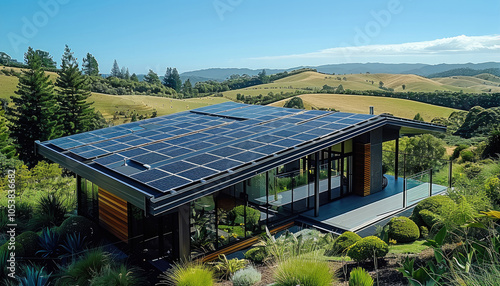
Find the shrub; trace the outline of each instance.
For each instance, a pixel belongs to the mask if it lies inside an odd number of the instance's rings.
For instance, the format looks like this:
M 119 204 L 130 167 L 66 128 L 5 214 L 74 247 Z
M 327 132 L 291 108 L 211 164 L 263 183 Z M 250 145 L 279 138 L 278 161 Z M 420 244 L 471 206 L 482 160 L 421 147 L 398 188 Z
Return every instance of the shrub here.
M 136 268 L 130 268 L 122 264 L 116 269 L 109 266 L 105 267 L 102 272 L 98 275 L 92 278 L 89 285 L 96 286 L 111 286 L 146 285 L 146 279 L 138 274 L 140 270 Z
M 460 155 L 461 151 L 462 151 L 466 149 L 470 147 L 469 146 L 464 144 L 459 144 L 461 145 L 456 146 L 456 148 L 455 148 L 451 157 L 452 161 L 453 159 L 457 159 Z
M 462 162 L 470 162 L 474 161 L 474 158 L 475 156 L 473 152 L 469 150 L 465 150 L 461 152 L 460 153 L 462 160 Z
M 486 181 L 484 186 L 486 193 L 487 197 L 495 204 L 499 205 L 500 203 L 500 179 L 497 177 L 491 177 Z
M 237 271 L 244 268 L 248 263 L 249 262 L 243 259 L 236 259 L 238 258 L 230 259 L 228 260 L 224 254 L 220 254 L 222 255 L 219 255 L 219 261 L 214 263 L 214 268 L 218 274 L 222 279 L 226 279 L 228 278 Z
M 110 259 L 109 254 L 99 249 L 97 249 L 88 251 L 83 258 L 68 266 L 62 278 L 60 279 L 63 285 L 79 285 L 81 286 L 90 285 L 90 281 L 96 274 L 101 272 L 110 265 Z
M 438 215 L 452 208 L 455 204 L 451 198 L 444 196 L 439 195 L 437 196 L 430 197 L 421 201 L 416 205 L 410 218 L 412 220 L 419 226 L 425 225 L 423 226 L 432 227 L 425 224 L 419 212 L 425 209 L 429 211 Z
M 430 210 L 425 209 L 419 212 L 420 216 L 423 221 L 425 225 L 431 228 L 437 223 L 442 221 L 442 217 L 437 214 L 430 211 Z
M 63 250 L 67 253 L 72 255 L 80 253 L 86 248 L 86 240 L 85 242 L 86 237 L 82 238 L 80 233 L 73 233 L 71 234 L 66 234 L 66 238 L 62 245 L 61 246 Z
M 420 226 L 419 230 L 420 229 L 421 238 L 426 239 L 428 237 L 429 233 L 429 231 L 427 227 L 425 226 Z
M 377 237 L 373 236 L 370 236 L 363 238 L 359 241 L 350 247 L 347 254 L 350 258 L 358 262 L 374 258 L 374 254 L 377 257 L 384 257 L 388 253 L 389 249 L 387 243 L 386 243 Z
M 244 269 L 239 270 L 235 272 L 231 279 L 233 286 L 251 286 L 256 284 L 261 281 L 262 276 L 260 272 L 253 267 L 251 266 Z
M 237 224 L 242 223 L 244 222 L 244 218 L 245 210 L 246 208 L 246 214 L 247 220 L 246 222 L 249 227 L 254 227 L 258 225 L 260 218 L 260 212 L 257 210 L 247 206 L 241 205 L 235 207 L 231 210 L 229 214 L 232 221 Z
M 348 231 L 346 231 L 336 239 L 333 243 L 331 248 L 326 251 L 325 250 L 325 255 L 330 256 L 340 254 L 346 251 L 349 247 L 353 245 L 360 240 L 361 240 L 361 238 L 358 234 Z
M 32 286 L 34 285 L 39 286 L 43 286 L 50 285 L 49 281 L 51 274 L 49 274 L 45 273 L 44 268 L 38 269 L 33 267 L 27 266 L 29 267 L 26 267 L 24 272 L 25 272 L 24 276 L 19 278 L 19 285 L 22 286 Z
M 37 226 L 45 227 L 58 226 L 63 222 L 66 212 L 66 208 L 64 205 L 64 201 L 57 196 L 53 194 L 47 194 L 42 196 L 38 202 L 34 219 Z
M 82 237 L 86 237 L 87 241 L 91 243 L 99 241 L 98 228 L 97 224 L 86 218 L 81 216 L 71 216 L 65 220 L 58 228 L 58 232 L 62 237 L 66 237 L 66 235 L 70 235 L 74 233 L 80 233 Z
M 353 269 L 350 273 L 349 284 L 349 286 L 371 286 L 374 284 L 374 280 L 366 270 L 360 267 L 358 267 Z
M 157 285 L 164 285 L 187 286 L 210 286 L 214 285 L 214 275 L 213 271 L 204 264 L 195 263 L 193 264 L 188 264 L 182 265 L 178 264 L 169 270 L 159 275 L 160 281 Z
M 266 257 L 267 256 L 265 248 L 261 247 L 256 247 L 250 249 L 244 254 L 245 258 L 254 262 L 262 263 Z
M 39 245 L 38 241 L 39 237 L 35 232 L 31 231 L 26 231 L 16 237 L 16 256 L 19 257 L 34 257 L 39 247 Z
M 411 242 L 417 240 L 420 236 L 420 232 L 418 226 L 411 220 L 406 217 L 400 216 L 402 217 L 396 217 L 391 219 L 388 223 L 389 228 L 388 231 L 389 239 L 393 239 L 399 242 Z
M 274 277 L 276 281 L 275 286 L 294 286 L 298 285 L 305 286 L 327 286 L 332 285 L 334 281 L 334 277 L 327 262 L 314 259 L 309 259 L 302 257 L 293 257 L 279 263 L 275 270 Z
M 41 249 L 35 253 L 40 254 L 41 254 L 41 256 L 45 258 L 50 257 L 55 257 L 59 254 L 60 250 L 60 236 L 53 230 L 48 228 L 44 228 L 40 237 L 39 238 L 39 242 Z

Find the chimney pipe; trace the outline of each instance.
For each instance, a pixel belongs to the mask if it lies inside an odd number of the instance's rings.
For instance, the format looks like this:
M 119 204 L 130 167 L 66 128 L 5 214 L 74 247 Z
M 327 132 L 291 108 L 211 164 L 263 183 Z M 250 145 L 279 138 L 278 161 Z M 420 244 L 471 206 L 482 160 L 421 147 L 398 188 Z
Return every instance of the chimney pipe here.
M 375 107 L 371 106 L 369 108 L 369 113 L 370 115 L 374 115 L 374 108 Z

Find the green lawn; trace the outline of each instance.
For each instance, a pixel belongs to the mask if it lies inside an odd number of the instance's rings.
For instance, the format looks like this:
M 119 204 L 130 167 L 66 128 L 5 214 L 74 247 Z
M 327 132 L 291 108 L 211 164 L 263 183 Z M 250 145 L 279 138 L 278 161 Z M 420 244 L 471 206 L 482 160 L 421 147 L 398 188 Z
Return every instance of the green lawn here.
M 403 243 L 389 246 L 389 253 L 396 254 L 418 254 L 429 247 L 422 245 L 425 241 L 426 240 L 417 240 L 417 241 L 410 243 Z

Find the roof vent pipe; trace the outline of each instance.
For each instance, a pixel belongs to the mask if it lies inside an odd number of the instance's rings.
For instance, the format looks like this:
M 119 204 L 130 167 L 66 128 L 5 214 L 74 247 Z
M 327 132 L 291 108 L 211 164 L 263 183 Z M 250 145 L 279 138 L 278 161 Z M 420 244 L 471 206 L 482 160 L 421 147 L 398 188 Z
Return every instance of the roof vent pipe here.
M 374 108 L 375 107 L 371 106 L 369 108 L 369 113 L 370 115 L 374 115 Z

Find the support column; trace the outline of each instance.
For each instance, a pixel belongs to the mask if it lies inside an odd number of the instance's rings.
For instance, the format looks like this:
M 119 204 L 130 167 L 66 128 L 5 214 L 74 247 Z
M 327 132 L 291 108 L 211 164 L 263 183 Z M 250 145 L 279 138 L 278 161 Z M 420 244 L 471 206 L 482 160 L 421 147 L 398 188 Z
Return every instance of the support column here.
M 320 197 L 319 193 L 320 173 L 320 166 L 319 159 L 320 151 L 319 151 L 314 154 L 315 159 L 315 172 L 314 181 L 315 179 L 314 188 L 314 202 L 315 200 L 314 209 L 315 209 L 314 213 L 315 217 L 318 217 L 319 215 Z
M 448 182 L 450 190 L 452 187 L 452 163 L 453 163 L 451 159 L 449 162 L 449 182 Z
M 78 215 L 82 215 L 82 209 L 81 211 L 82 205 L 82 190 L 81 186 L 82 178 L 78 175 L 76 175 L 76 186 L 77 204 L 77 213 Z
M 190 256 L 190 223 L 189 218 L 190 210 L 189 203 L 178 207 L 178 243 L 177 248 L 178 246 L 179 259 L 182 261 L 187 261 Z
M 395 139 L 395 180 L 398 180 L 399 160 L 399 137 Z

